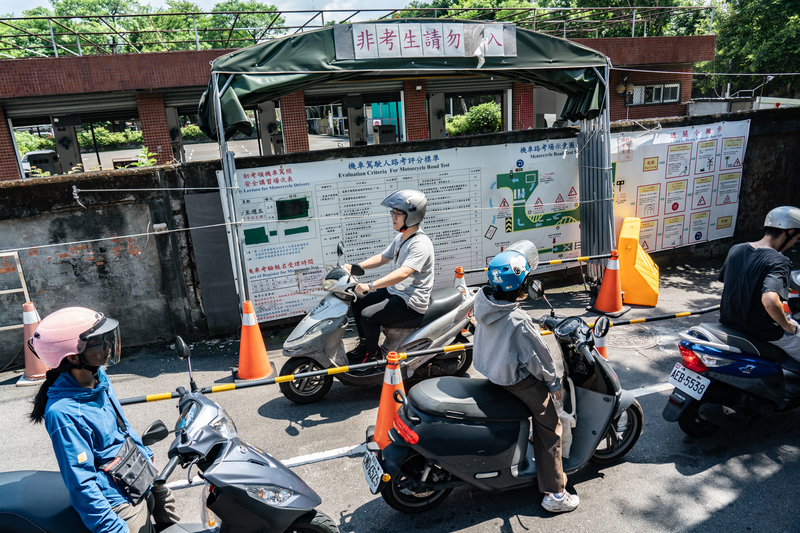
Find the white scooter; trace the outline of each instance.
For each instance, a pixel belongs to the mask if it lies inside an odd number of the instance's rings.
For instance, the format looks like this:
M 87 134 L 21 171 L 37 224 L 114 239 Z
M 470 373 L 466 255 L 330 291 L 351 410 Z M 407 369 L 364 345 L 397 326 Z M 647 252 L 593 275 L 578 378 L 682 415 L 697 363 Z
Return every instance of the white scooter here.
M 339 259 L 336 267 L 328 273 L 323 282 L 323 289 L 328 292 L 314 309 L 310 311 L 294 329 L 283 345 L 283 354 L 290 358 L 281 369 L 281 376 L 348 365 L 343 339 L 348 323 L 348 310 L 357 297 L 354 291 L 359 276 L 364 274 L 363 268 L 352 264 L 350 274 L 341 265 L 345 250 L 340 242 L 337 251 Z M 432 290 L 428 311 L 416 320 L 382 327 L 386 338 L 382 348 L 384 357 L 389 351 L 406 352 L 441 347 L 456 343 L 470 342 L 462 332 L 473 329 L 470 320 L 477 290 L 467 287 L 462 275 L 457 274 L 453 287 Z M 404 379 L 413 377 L 421 379 L 439 376 L 462 376 L 472 364 L 472 348 L 463 350 L 429 355 L 402 361 L 401 366 Z M 329 375 L 280 383 L 281 390 L 288 399 L 301 404 L 313 403 L 321 399 L 332 386 L 333 376 Z M 384 370 L 380 368 L 334 374 L 343 384 L 355 386 L 373 386 L 383 382 Z

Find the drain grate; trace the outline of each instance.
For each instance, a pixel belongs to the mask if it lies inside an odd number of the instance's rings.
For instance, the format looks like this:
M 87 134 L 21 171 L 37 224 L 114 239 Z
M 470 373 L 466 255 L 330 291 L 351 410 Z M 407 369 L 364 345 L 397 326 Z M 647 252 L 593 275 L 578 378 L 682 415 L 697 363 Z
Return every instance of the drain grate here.
M 658 344 L 658 337 L 650 331 L 644 326 L 620 326 L 617 328 L 612 328 L 607 336 L 606 341 L 608 347 L 623 349 L 645 349 L 653 347 Z

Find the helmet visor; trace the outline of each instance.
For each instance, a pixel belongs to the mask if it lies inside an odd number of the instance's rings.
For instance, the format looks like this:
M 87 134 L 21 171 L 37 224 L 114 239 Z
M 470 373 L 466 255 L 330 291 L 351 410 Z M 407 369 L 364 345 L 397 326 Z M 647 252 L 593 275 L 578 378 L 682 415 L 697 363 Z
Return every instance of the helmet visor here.
M 520 253 L 525 257 L 531 272 L 537 268 L 539 263 L 539 255 L 535 244 L 527 240 L 520 240 L 505 248 L 505 251 L 515 251 Z
M 88 331 L 80 335 L 81 340 L 86 342 L 85 346 L 80 355 L 85 364 L 93 366 L 102 366 L 108 364 L 115 364 L 119 362 L 121 350 L 119 324 L 117 320 L 104 317 Z

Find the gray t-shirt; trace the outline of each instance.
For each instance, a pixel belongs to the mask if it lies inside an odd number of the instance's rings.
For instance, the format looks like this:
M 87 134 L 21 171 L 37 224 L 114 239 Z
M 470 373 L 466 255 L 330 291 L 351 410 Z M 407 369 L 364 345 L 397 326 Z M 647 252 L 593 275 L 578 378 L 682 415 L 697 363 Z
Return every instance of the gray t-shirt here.
M 390 294 L 400 296 L 410 308 L 420 313 L 425 313 L 429 307 L 430 295 L 434 281 L 434 250 L 431 239 L 420 229 L 402 245 L 402 233 L 398 234 L 391 243 L 382 253 L 384 257 L 394 261 L 393 271 L 404 265 L 414 270 L 409 277 L 397 284 L 386 288 Z

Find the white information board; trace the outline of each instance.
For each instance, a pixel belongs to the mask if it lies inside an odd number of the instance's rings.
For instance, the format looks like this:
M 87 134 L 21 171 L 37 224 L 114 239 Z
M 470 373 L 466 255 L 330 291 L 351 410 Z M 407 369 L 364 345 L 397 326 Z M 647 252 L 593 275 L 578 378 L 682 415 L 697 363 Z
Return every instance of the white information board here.
M 640 243 L 646 252 L 665 250 L 732 236 L 735 228 L 744 157 L 746 150 L 750 124 L 748 120 L 664 129 L 657 132 L 625 133 L 612 136 L 612 157 L 615 169 L 615 222 L 618 229 L 624 217 L 641 217 Z
M 344 242 L 347 263 L 356 263 L 381 252 L 395 235 L 387 209 L 379 204 L 389 194 L 400 189 L 418 189 L 428 197 L 428 211 L 422 226 L 433 242 L 436 256 L 435 286 L 451 286 L 457 265 L 467 269 L 483 268 L 492 257 L 517 240 L 528 239 L 537 244 L 543 261 L 580 256 L 577 154 L 576 138 L 365 157 L 236 170 L 241 196 L 237 216 L 244 221 L 246 279 L 259 322 L 304 314 L 320 299 L 323 270 L 337 265 L 336 244 Z M 369 282 L 391 271 L 391 264 L 369 272 L 362 279 Z M 466 281 L 480 283 L 485 279 L 483 274 L 472 274 Z

